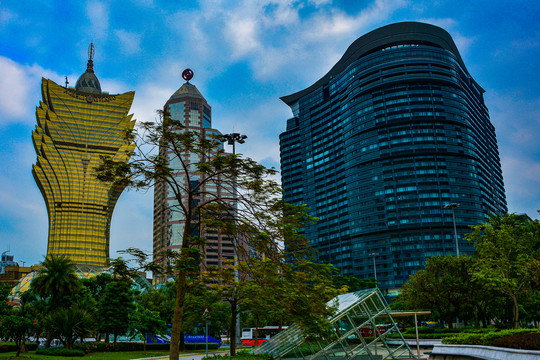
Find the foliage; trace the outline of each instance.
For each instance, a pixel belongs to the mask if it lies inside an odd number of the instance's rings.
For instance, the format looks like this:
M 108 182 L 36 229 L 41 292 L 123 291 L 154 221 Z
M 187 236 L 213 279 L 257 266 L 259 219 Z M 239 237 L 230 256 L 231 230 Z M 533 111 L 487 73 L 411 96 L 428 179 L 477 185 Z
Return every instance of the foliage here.
M 462 333 L 458 335 L 447 337 L 442 339 L 442 343 L 449 344 L 459 344 L 476 345 L 493 346 L 495 339 L 522 334 L 533 333 L 540 333 L 540 330 L 536 329 L 513 329 L 511 330 L 491 331 L 478 334 Z
M 306 239 L 297 231 L 314 219 L 308 217 L 304 206 L 292 206 L 281 200 L 281 190 L 278 184 L 268 178 L 277 174 L 276 169 L 268 169 L 250 159 L 224 152 L 221 137 L 208 133 L 188 130 L 181 121 L 173 120 L 168 113 L 159 111 L 160 119 L 157 123 L 147 122 L 139 123 L 139 131 L 126 134 L 130 141 L 135 140 L 137 146 L 128 163 L 104 157 L 102 165 L 97 168 L 98 178 L 102 181 L 113 182 L 123 187 L 146 189 L 154 186 L 167 187 L 169 194 L 176 199 L 175 205 L 167 209 L 183 221 L 182 243 L 178 252 L 165 252 L 163 262 L 171 265 L 164 268 L 165 273 L 176 277 L 176 290 L 174 312 L 171 333 L 171 359 L 178 359 L 180 338 L 183 327 L 187 280 L 191 276 L 196 276 L 200 269 L 200 257 L 205 248 L 205 239 L 199 236 L 210 228 L 235 240 L 237 259 L 245 257 L 249 248 L 267 259 L 285 261 L 282 244 L 286 243 L 290 257 L 303 257 L 309 247 Z M 207 186 L 218 187 L 221 192 L 206 191 Z M 235 317 L 231 316 L 231 330 L 235 327 Z M 236 299 L 231 305 L 232 313 L 235 314 Z M 181 168 L 171 166 L 169 159 Z M 234 354 L 234 344 L 230 350 Z
M 209 335 L 218 336 L 218 332 L 229 324 L 229 316 L 230 314 L 228 306 L 223 302 L 219 293 L 211 291 L 207 286 L 198 279 L 189 279 L 187 283 L 187 291 L 185 299 L 185 303 L 183 325 L 183 332 L 187 334 L 196 334 L 193 330 L 200 324 L 204 324 L 207 320 L 209 323 Z M 205 310 L 209 311 L 205 314 Z
M 85 351 L 85 353 L 102 352 L 117 352 L 140 351 L 144 351 L 144 344 L 137 342 L 119 342 L 115 343 L 95 342 L 88 342 L 81 344 L 74 344 L 74 349 L 79 349 Z M 147 351 L 164 350 L 169 350 L 169 343 L 150 343 L 146 345 Z M 205 343 L 186 343 L 186 350 L 190 351 L 195 350 L 205 350 Z M 209 343 L 208 348 L 214 350 L 220 347 L 217 343 Z
M 114 342 L 116 342 L 117 336 L 126 333 L 129 329 L 130 325 L 129 320 L 130 316 L 135 309 L 133 293 L 131 289 L 131 285 L 130 281 L 122 278 L 114 279 L 106 285 L 101 300 L 100 298 L 99 308 L 102 318 L 100 326 L 101 331 L 115 335 L 114 336 Z
M 455 336 L 462 333 L 473 334 L 481 334 L 493 331 L 496 331 L 492 328 L 476 328 L 469 326 L 454 328 L 432 327 L 418 327 L 418 335 L 420 339 L 440 339 L 451 336 Z M 411 327 L 401 332 L 404 338 L 416 338 L 416 331 L 414 327 Z M 399 338 L 399 334 L 391 334 L 387 337 L 394 338 Z
M 524 334 L 518 334 L 510 336 L 506 336 L 501 338 L 497 338 L 493 340 L 493 346 L 500 347 L 520 349 L 536 350 L 540 350 L 540 333 L 526 333 Z
M 45 317 L 45 326 L 53 336 L 59 338 L 66 349 L 69 350 L 73 348 L 73 345 L 76 338 L 83 338 L 89 335 L 93 329 L 88 325 L 92 324 L 92 319 L 88 312 L 75 305 L 70 306 L 72 307 L 59 309 Z
M 0 353 L 13 352 L 17 352 L 18 348 L 17 344 L 13 342 L 0 342 Z M 28 351 L 32 351 L 37 349 L 37 343 L 26 343 L 26 348 Z
M 43 355 L 53 356 L 70 357 L 83 357 L 85 354 L 85 352 L 81 350 L 74 349 L 60 348 L 41 348 L 36 350 L 36 354 Z
M 204 357 L 200 360 L 209 360 L 211 359 L 222 360 L 273 360 L 273 356 L 270 354 L 251 354 L 243 351 L 239 351 L 236 356 L 214 354 L 210 357 Z
M 334 287 L 339 288 L 346 288 L 346 292 L 353 292 L 368 288 L 373 288 L 377 286 L 377 281 L 373 278 L 364 279 L 360 279 L 354 276 L 350 276 L 341 274 L 336 274 L 332 276 Z
M 133 337 L 138 334 L 144 338 L 144 352 L 146 352 L 146 334 L 150 334 L 159 335 L 163 334 L 167 328 L 167 323 L 160 319 L 159 315 L 156 311 L 152 311 L 148 309 L 140 307 L 137 307 L 136 311 L 130 315 L 130 321 L 131 327 L 130 331 L 130 335 Z
M 514 214 L 506 214 L 501 216 L 491 216 L 488 222 L 474 226 L 471 233 L 466 236 L 467 240 L 473 242 L 476 248 L 475 253 L 476 260 L 473 272 L 473 278 L 505 296 L 512 302 L 512 322 L 514 329 L 519 327 L 520 302 L 528 292 L 538 291 L 538 285 L 535 281 L 538 277 L 536 266 L 540 257 L 540 233 L 538 221 L 531 221 L 522 216 Z
M 76 265 L 70 258 L 64 255 L 50 255 L 43 260 L 41 264 L 42 268 L 39 269 L 31 284 L 31 289 L 38 295 L 43 298 L 50 298 L 50 311 L 55 310 L 61 303 L 67 295 L 77 292 L 81 285 L 80 281 L 76 274 Z
M 410 309 L 430 309 L 436 317 L 442 319 L 451 327 L 454 319 L 458 316 L 470 318 L 472 312 L 471 303 L 476 293 L 481 291 L 482 286 L 480 282 L 474 280 L 470 273 L 474 259 L 467 257 L 456 257 L 449 255 L 447 256 L 437 256 L 429 258 L 425 269 L 417 271 L 403 287 L 399 300 L 403 303 L 402 305 Z
M 158 313 L 160 319 L 167 324 L 171 324 L 173 319 L 175 296 L 175 282 L 168 282 L 165 287 L 149 289 L 145 292 L 137 295 L 135 300 L 138 306 Z
M 0 284 L 0 316 L 7 314 L 11 311 L 12 307 L 12 306 L 8 304 L 9 295 L 11 290 L 11 286 L 6 284 Z

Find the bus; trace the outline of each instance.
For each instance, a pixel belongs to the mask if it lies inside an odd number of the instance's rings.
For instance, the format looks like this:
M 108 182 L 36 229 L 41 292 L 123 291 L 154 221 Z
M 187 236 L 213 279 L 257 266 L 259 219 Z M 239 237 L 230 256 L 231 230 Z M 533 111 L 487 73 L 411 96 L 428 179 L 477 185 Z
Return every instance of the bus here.
M 264 326 L 266 327 L 252 328 L 243 328 L 241 338 L 243 346 L 258 346 L 269 339 L 274 336 L 282 330 L 286 330 L 287 326 L 281 326 L 281 330 L 279 326 Z M 255 344 L 255 337 L 257 334 L 257 344 Z

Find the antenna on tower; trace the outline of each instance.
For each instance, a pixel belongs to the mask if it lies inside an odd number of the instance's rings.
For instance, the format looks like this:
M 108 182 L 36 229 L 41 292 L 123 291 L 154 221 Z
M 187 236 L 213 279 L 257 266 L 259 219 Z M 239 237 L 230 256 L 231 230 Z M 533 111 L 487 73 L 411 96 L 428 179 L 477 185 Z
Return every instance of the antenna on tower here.
M 69 77 L 65 76 L 65 87 L 68 88 L 69 80 L 68 82 L 68 78 Z
M 93 60 L 95 53 L 95 48 L 93 42 L 90 43 L 88 50 L 88 55 L 89 61 L 93 61 Z

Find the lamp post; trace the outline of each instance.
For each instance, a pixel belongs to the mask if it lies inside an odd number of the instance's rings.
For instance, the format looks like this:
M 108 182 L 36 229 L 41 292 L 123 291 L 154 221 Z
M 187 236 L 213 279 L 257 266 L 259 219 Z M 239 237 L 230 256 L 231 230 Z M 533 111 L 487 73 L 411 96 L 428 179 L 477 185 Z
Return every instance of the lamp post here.
M 231 134 L 226 134 L 222 135 L 223 139 L 227 141 L 228 145 L 232 145 L 233 147 L 233 155 L 235 155 L 235 143 L 243 144 L 247 138 L 247 136 L 239 133 L 229 133 Z
M 368 255 L 373 257 L 374 276 L 376 283 L 376 287 L 378 282 L 377 278 L 376 263 L 376 259 L 375 259 L 379 254 L 375 252 L 372 253 Z
M 233 155 L 236 155 L 235 145 L 236 143 L 243 144 L 247 138 L 247 136 L 239 133 L 231 133 L 229 134 L 223 134 L 221 138 L 229 144 L 227 145 L 232 145 L 233 149 Z M 241 327 L 240 326 L 240 315 L 237 311 L 236 322 L 236 332 L 234 341 L 237 347 L 241 345 L 240 336 Z M 236 175 L 233 180 L 233 199 L 235 210 L 237 206 L 237 190 Z M 235 278 L 237 282 L 239 279 L 238 271 L 239 270 L 235 269 Z M 235 250 L 234 258 L 234 262 L 236 266 L 238 262 L 237 256 Z
M 459 257 L 459 248 L 457 232 L 455 218 L 454 212 L 454 208 L 458 207 L 462 204 L 458 203 L 450 203 L 443 206 L 443 208 L 447 209 L 451 209 L 452 213 L 453 224 L 454 230 L 455 241 L 456 249 L 456 257 Z

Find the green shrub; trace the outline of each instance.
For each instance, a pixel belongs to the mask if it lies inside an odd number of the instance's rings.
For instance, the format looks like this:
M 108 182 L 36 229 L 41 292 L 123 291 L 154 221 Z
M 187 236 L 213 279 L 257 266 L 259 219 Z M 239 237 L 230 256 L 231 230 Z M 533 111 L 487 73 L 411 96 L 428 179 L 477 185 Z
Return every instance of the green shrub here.
M 13 342 L 0 342 L 0 353 L 11 352 L 16 352 L 17 350 L 17 345 Z M 35 343 L 25 343 L 27 350 L 32 351 L 37 349 L 37 344 Z
M 236 356 L 232 357 L 229 355 L 214 355 L 211 357 L 203 357 L 202 360 L 257 360 L 273 360 L 273 356 L 269 354 L 253 354 L 246 352 L 242 351 L 238 351 L 240 352 L 237 352 Z
M 493 344 L 496 339 L 515 335 L 531 333 L 540 333 L 540 330 L 536 329 L 523 329 L 501 330 L 492 330 L 491 331 L 482 333 L 470 334 L 464 333 L 453 336 L 443 338 L 441 343 L 450 344 L 458 344 L 475 345 L 494 346 Z
M 53 356 L 74 357 L 82 357 L 86 354 L 83 350 L 73 349 L 67 349 L 59 347 L 60 348 L 41 348 L 36 350 L 36 354 L 43 355 Z
M 144 347 L 144 344 L 139 342 L 117 342 L 116 344 L 112 343 L 98 342 L 87 342 L 89 343 L 78 344 L 74 344 L 74 349 L 79 349 L 87 353 L 98 352 L 143 351 Z M 171 347 L 169 343 L 151 343 L 146 345 L 147 351 L 158 350 L 167 350 Z M 203 343 L 185 343 L 185 350 L 204 350 L 206 345 Z M 208 348 L 212 350 L 218 349 L 219 345 L 216 343 L 209 343 Z
M 418 327 L 418 334 L 446 334 L 469 333 L 479 333 L 488 331 L 492 331 L 489 329 L 477 328 L 470 326 L 466 326 L 462 327 L 456 328 L 449 329 L 451 328 L 437 327 Z M 401 333 L 405 334 L 415 334 L 415 327 L 410 327 Z
M 493 346 L 509 348 L 521 349 L 534 350 L 540 350 L 540 333 L 538 332 L 536 333 L 525 333 L 508 336 L 497 338 L 493 340 Z

